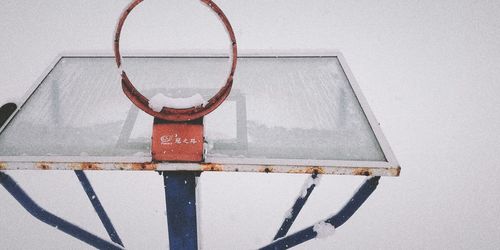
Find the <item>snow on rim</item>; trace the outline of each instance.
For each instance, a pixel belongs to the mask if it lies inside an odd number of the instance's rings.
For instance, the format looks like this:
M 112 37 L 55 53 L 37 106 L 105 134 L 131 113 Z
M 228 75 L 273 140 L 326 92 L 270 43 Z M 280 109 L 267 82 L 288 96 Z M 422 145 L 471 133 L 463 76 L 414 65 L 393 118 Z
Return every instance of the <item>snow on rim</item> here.
M 161 93 L 158 93 L 149 100 L 149 106 L 153 111 L 157 112 L 161 112 L 164 107 L 180 109 L 185 109 L 204 105 L 205 102 L 202 96 L 198 93 L 190 97 L 184 98 L 174 98 L 166 96 Z

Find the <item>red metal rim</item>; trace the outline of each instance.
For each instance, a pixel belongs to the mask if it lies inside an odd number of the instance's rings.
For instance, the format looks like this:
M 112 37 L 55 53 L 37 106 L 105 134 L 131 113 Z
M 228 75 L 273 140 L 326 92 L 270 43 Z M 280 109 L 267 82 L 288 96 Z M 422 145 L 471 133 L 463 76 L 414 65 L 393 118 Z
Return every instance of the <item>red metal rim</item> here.
M 180 109 L 165 107 L 159 112 L 154 111 L 153 109 L 149 107 L 149 100 L 136 89 L 128 77 L 125 71 L 121 69 L 122 61 L 120 50 L 120 37 L 123 25 L 130 12 L 144 0 L 133 0 L 121 15 L 116 29 L 114 41 L 114 51 L 116 63 L 121 72 L 122 82 L 122 88 L 127 97 L 139 108 L 149 114 L 160 119 L 175 121 L 187 121 L 197 119 L 208 114 L 217 108 L 226 98 L 229 94 L 231 90 L 233 82 L 233 78 L 236 67 L 237 59 L 237 45 L 235 35 L 228 19 L 219 7 L 210 0 L 200 0 L 216 13 L 223 23 L 229 35 L 231 42 L 231 48 L 232 58 L 231 69 L 225 84 L 205 105 L 198 107 L 193 107 L 185 109 Z

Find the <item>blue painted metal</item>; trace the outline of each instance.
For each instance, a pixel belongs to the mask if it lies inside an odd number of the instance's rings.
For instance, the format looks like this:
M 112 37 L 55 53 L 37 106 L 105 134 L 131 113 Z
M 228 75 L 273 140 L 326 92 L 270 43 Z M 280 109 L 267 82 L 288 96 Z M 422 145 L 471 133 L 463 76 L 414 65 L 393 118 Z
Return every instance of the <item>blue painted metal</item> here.
M 337 228 L 344 224 L 359 208 L 368 198 L 372 194 L 376 188 L 379 182 L 380 177 L 376 176 L 368 179 L 364 182 L 358 190 L 353 196 L 347 204 L 336 214 L 330 218 L 327 219 L 323 222 L 332 224 L 336 229 Z M 314 238 L 318 235 L 313 229 L 313 225 L 309 227 L 291 235 L 273 242 L 270 244 L 260 249 L 266 250 L 277 249 L 287 249 L 297 245 Z
M 300 196 L 297 199 L 291 209 L 291 216 L 286 218 L 285 219 L 282 224 L 280 228 L 275 236 L 273 240 L 276 240 L 285 236 L 288 232 L 290 228 L 293 224 L 296 218 L 304 205 L 308 199 L 310 195 L 314 189 L 316 185 L 314 184 L 307 188 L 307 192 L 305 196 L 304 197 Z M 318 175 L 317 173 L 313 173 L 311 177 L 311 178 L 316 179 Z
M 4 104 L 0 103 L 0 105 L 4 105 L 2 106 L 0 106 L 0 129 L 3 125 L 10 117 L 15 111 L 17 109 L 17 105 L 14 103 L 10 103 Z
M 75 174 L 76 174 L 82 186 L 94 208 L 98 216 L 112 241 L 122 246 L 124 246 L 120 238 L 111 221 L 101 203 L 91 184 L 86 175 L 82 170 L 75 170 Z
M 196 172 L 163 172 L 167 213 L 170 249 L 197 249 L 196 195 L 196 177 L 200 174 Z M 117 244 L 107 241 L 43 209 L 34 202 L 10 176 L 0 171 L 0 184 L 33 216 L 41 221 L 98 249 L 123 249 L 121 240 L 99 201 L 88 179 L 82 171 L 75 171 L 94 207 L 110 236 Z M 284 237 L 313 190 L 315 185 L 308 188 L 306 196 L 297 200 L 293 207 L 292 218 L 284 221 L 282 226 L 276 236 L 275 241 L 260 249 L 287 249 L 315 238 L 317 234 L 311 226 L 289 236 Z M 366 180 L 342 209 L 335 215 L 323 221 L 332 225 L 337 228 L 344 224 L 361 206 L 375 190 L 378 185 L 380 177 L 376 176 Z M 317 174 L 313 174 L 313 178 L 317 178 Z
M 0 171 L 0 183 L 29 213 L 39 220 L 57 229 L 98 249 L 124 249 L 118 245 L 103 239 L 71 223 L 47 211 L 36 204 L 24 191 L 10 176 Z
M 163 172 L 164 183 L 169 237 L 169 241 L 170 249 L 175 250 L 179 249 L 194 250 L 198 249 L 197 240 L 196 202 L 196 177 L 200 173 L 186 172 Z

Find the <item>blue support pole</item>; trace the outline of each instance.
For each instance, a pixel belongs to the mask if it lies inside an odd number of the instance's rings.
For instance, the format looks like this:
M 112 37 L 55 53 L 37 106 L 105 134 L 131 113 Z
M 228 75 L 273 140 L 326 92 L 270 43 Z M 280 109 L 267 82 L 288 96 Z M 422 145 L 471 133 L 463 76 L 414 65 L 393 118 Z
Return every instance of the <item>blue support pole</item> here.
M 168 226 L 169 240 L 170 249 L 175 250 L 179 249 L 194 250 L 198 250 L 197 239 L 196 203 L 196 177 L 200 173 L 186 172 L 163 172 L 166 205 Z
M 361 206 L 375 190 L 378 185 L 380 177 L 376 176 L 366 180 L 357 191 L 353 196 L 347 203 L 338 213 L 331 217 L 323 221 L 332 225 L 337 228 L 344 224 Z M 264 250 L 287 249 L 297 245 L 314 238 L 317 236 L 317 232 L 314 231 L 314 225 L 304 229 L 289 236 L 277 240 L 266 246 L 260 249 Z

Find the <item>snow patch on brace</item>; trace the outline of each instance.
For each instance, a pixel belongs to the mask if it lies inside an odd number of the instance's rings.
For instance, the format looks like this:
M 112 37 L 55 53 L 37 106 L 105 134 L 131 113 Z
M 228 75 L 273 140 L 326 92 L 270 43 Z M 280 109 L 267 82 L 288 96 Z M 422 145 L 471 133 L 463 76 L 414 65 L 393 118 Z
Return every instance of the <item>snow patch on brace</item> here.
M 326 222 L 323 221 L 318 223 L 313 226 L 313 231 L 317 233 L 316 239 L 317 238 L 325 238 L 334 234 L 335 230 L 335 226 L 327 222 Z
M 307 190 L 313 185 L 318 186 L 320 182 L 320 175 L 316 175 L 316 178 L 313 178 L 313 176 L 309 176 L 304 185 L 302 190 L 301 197 L 301 198 L 305 198 L 307 194 Z

